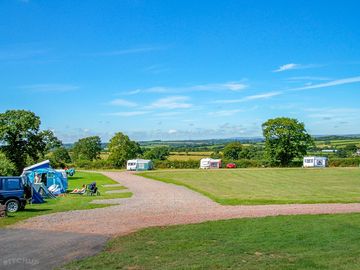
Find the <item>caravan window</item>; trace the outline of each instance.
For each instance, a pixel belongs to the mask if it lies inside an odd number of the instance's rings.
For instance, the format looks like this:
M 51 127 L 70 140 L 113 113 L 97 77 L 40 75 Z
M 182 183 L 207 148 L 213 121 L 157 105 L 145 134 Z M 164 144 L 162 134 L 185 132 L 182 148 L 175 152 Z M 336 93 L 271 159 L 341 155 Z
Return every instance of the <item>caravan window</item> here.
M 305 159 L 305 163 L 312 163 L 313 161 L 313 159 Z

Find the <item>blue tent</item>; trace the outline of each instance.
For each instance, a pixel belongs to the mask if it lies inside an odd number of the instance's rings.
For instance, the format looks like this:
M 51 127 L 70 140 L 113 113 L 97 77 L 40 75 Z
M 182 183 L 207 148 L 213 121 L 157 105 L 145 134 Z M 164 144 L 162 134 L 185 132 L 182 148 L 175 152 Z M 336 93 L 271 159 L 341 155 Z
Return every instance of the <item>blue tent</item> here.
M 68 181 L 65 173 L 65 177 L 64 174 L 51 168 L 50 164 L 48 161 L 46 161 L 39 163 L 29 167 L 25 168 L 23 173 L 31 183 L 35 183 L 35 178 L 36 174 L 40 179 L 39 180 L 48 188 L 54 185 L 58 185 L 58 189 L 54 192 L 56 194 L 65 193 L 68 187 Z

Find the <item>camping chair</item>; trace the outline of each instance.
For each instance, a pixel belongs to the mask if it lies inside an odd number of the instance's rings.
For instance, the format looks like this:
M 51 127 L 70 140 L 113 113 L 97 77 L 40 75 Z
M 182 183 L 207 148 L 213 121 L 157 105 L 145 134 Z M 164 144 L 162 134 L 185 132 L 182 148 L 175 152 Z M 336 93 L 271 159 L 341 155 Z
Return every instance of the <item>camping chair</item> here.
M 90 184 L 87 187 L 87 195 L 93 196 L 96 195 L 94 196 L 99 196 L 100 194 L 96 185 L 96 182 L 94 182 Z

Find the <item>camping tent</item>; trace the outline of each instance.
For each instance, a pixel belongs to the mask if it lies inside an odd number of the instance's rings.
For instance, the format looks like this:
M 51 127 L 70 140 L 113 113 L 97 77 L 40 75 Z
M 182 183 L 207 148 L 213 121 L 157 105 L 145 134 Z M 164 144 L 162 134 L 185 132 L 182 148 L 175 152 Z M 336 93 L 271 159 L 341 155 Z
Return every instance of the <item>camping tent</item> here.
M 200 160 L 200 168 L 203 169 L 216 169 L 221 168 L 222 164 L 222 160 L 220 159 L 204 158 Z
M 320 157 L 312 156 L 310 157 L 304 157 L 303 160 L 303 167 L 327 167 L 328 165 L 328 158 L 326 157 Z
M 127 170 L 138 171 L 146 170 L 150 170 L 153 169 L 153 164 L 151 160 L 137 159 L 133 159 L 135 160 L 128 160 L 127 163 Z
M 68 185 L 68 181 L 66 175 L 51 168 L 49 161 L 46 161 L 30 166 L 24 169 L 23 173 L 31 183 L 35 184 L 38 183 L 43 183 L 46 188 L 50 188 L 52 186 L 57 187 L 55 192 L 53 192 L 54 194 L 65 193 L 67 189 Z

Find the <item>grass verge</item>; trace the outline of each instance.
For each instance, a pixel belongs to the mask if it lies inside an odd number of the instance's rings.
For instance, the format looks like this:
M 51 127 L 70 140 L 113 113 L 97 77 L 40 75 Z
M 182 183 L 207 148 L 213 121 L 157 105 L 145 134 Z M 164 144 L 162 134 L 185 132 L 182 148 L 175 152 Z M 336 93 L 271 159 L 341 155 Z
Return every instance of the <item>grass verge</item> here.
M 106 249 L 98 255 L 66 265 L 64 269 L 247 269 L 251 270 L 262 269 L 338 269 L 342 270 L 358 269 L 360 262 L 360 214 L 339 214 L 341 215 L 295 216 L 287 216 L 246 219 L 238 219 L 223 221 L 208 222 L 200 224 L 152 228 L 146 229 L 124 237 L 119 237 L 109 242 Z

